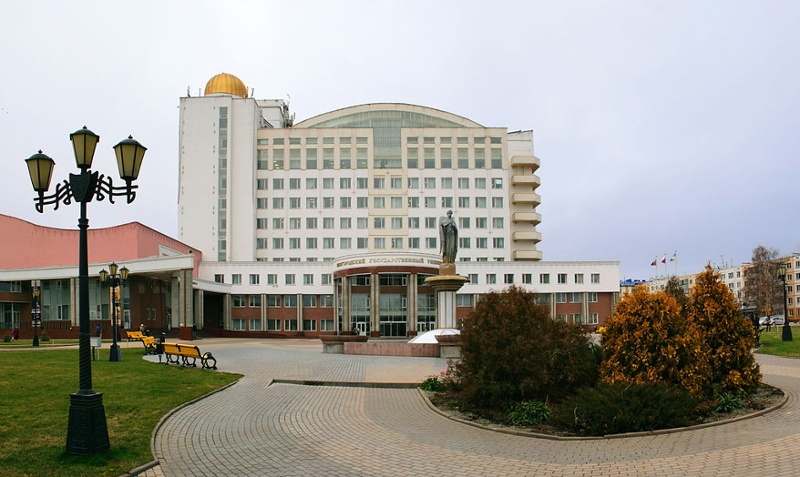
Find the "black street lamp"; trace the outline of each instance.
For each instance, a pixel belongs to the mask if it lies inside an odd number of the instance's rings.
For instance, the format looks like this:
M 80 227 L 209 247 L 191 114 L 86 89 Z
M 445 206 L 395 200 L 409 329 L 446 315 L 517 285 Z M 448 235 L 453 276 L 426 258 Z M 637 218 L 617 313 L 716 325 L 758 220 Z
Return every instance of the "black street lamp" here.
M 787 308 L 787 295 L 786 282 L 787 268 L 785 263 L 781 263 L 779 267 L 778 277 L 782 280 L 783 292 L 784 324 L 782 328 L 782 341 L 793 341 L 792 331 L 789 324 Z
M 39 339 L 37 331 L 37 327 L 41 325 L 41 311 L 39 301 L 41 291 L 39 287 L 35 286 L 32 291 L 32 324 L 34 331 L 32 346 L 37 348 L 39 345 Z
M 116 196 L 124 196 L 129 204 L 135 199 L 137 186 L 132 184 L 137 178 L 146 149 L 130 136 L 114 146 L 120 175 L 126 186 L 114 186 L 111 178 L 90 169 L 99 137 L 85 127 L 69 135 L 80 174 L 69 174 L 69 179 L 57 184 L 54 194 L 45 196 L 50 184 L 55 161 L 40 151 L 26 160 L 34 191 L 38 193 L 35 203 L 36 210 L 42 214 L 46 205 L 53 205 L 55 211 L 62 202 L 68 206 L 73 200 L 80 203 L 79 238 L 79 390 L 70 395 L 70 405 L 66 452 L 75 455 L 89 455 L 106 451 L 110 448 L 102 395 L 92 388 L 90 338 L 87 231 L 88 227 L 87 204 L 96 198 L 99 202 L 107 198 L 112 204 Z
M 118 344 L 119 338 L 118 330 L 119 320 L 117 296 L 121 297 L 122 291 L 128 278 L 128 270 L 125 266 L 118 270 L 118 265 L 112 262 L 109 266 L 110 273 L 104 269 L 99 272 L 101 287 L 111 289 L 112 325 L 112 329 L 113 341 L 110 350 L 110 361 L 116 362 L 122 361 L 121 356 L 120 348 Z

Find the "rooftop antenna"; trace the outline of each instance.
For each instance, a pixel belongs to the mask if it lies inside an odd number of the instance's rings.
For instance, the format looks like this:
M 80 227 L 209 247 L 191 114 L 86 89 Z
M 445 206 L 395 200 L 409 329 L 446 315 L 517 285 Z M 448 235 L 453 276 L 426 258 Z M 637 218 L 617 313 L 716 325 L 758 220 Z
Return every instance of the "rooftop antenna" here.
M 190 86 L 187 86 L 187 97 L 191 97 L 190 90 Z

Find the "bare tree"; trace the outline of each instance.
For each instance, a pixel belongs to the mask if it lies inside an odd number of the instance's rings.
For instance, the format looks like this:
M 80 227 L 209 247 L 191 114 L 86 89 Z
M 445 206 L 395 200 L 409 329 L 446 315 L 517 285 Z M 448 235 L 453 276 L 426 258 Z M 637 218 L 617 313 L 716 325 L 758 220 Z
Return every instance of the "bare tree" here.
M 753 251 L 750 265 L 745 270 L 744 300 L 747 305 L 756 307 L 758 316 L 771 316 L 778 310 L 783 310 L 782 282 L 778 278 L 778 271 L 780 264 L 780 252 L 775 248 L 758 245 Z

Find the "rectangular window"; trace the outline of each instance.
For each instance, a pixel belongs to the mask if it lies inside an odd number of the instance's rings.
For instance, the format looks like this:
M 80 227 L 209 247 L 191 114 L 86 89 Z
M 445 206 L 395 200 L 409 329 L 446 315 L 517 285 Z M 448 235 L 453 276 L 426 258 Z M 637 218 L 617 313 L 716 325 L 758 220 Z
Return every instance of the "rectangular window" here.
M 600 274 L 598 273 L 592 273 L 591 276 L 591 283 L 594 284 L 599 284 L 600 282 Z
M 485 197 L 475 197 L 475 207 L 478 208 L 486 208 L 487 206 L 487 198 Z
M 260 308 L 261 306 L 261 295 L 249 295 L 248 297 L 249 307 L 254 308 Z
M 504 218 L 500 217 L 497 217 L 493 218 L 493 228 L 498 229 L 503 229 L 504 227 Z
M 232 284 L 236 285 L 241 284 L 241 274 L 232 274 Z
M 498 249 L 503 249 L 504 247 L 504 238 L 502 237 L 494 237 L 493 240 L 493 248 Z
M 249 281 L 250 285 L 257 285 L 259 284 L 260 276 L 257 274 L 250 274 L 249 277 Z
M 502 189 L 503 187 L 503 179 L 501 178 L 493 178 L 491 181 L 491 185 L 492 189 Z
M 275 209 L 283 209 L 284 207 L 284 199 L 281 197 L 273 197 L 272 202 L 272 208 Z
M 486 165 L 485 148 L 474 148 L 474 160 L 476 169 L 484 169 Z
M 417 217 L 408 217 L 407 222 L 408 220 L 408 228 L 411 229 L 416 229 L 420 228 L 420 219 Z
M 570 303 L 581 303 L 583 299 L 583 293 L 577 292 L 571 292 L 570 295 L 569 299 Z
M 323 220 L 323 229 L 334 229 L 334 218 L 332 217 L 324 217 Z
M 555 294 L 556 303 L 566 303 L 566 295 L 568 294 L 561 292 Z
M 559 284 L 566 284 L 567 282 L 567 274 L 565 273 L 559 273 L 557 277 L 558 283 Z
M 322 198 L 323 204 L 323 208 L 326 209 L 330 209 L 334 208 L 334 197 L 324 197 Z
M 579 284 L 583 284 L 584 282 L 584 275 L 581 273 L 578 273 L 574 274 L 574 283 Z
M 459 169 L 469 169 L 469 156 L 467 148 L 458 148 L 457 153 L 457 164 Z
M 424 204 L 426 209 L 427 208 L 436 208 L 436 197 L 425 197 Z
M 473 294 L 456 294 L 456 307 L 473 307 L 474 303 Z
M 478 284 L 478 274 L 469 274 L 469 283 L 472 284 Z
M 469 229 L 471 224 L 470 225 L 471 221 L 469 217 L 460 217 L 459 220 L 459 228 L 465 229 Z
M 357 239 L 357 249 L 367 249 L 368 247 L 368 238 L 364 237 L 360 237 L 358 238 Z
M 312 250 L 317 248 L 317 238 L 315 237 L 307 237 L 306 240 L 306 249 L 310 249 Z
M 587 301 L 590 302 L 597 302 L 598 300 L 598 296 L 597 292 L 587 292 Z
M 282 295 L 267 295 L 267 307 L 269 307 L 276 308 L 281 306 L 282 299 Z
M 301 219 L 298 217 L 293 217 L 289 219 L 289 228 L 295 230 L 300 229 L 301 227 Z
M 273 150 L 273 170 L 282 170 L 285 168 L 284 149 L 282 148 L 277 148 Z
M 395 237 L 391 238 L 391 248 L 394 249 L 402 249 L 403 247 L 403 238 L 401 237 Z
M 403 227 L 403 218 L 401 217 L 392 217 L 391 220 L 391 228 L 394 229 L 402 229 Z
M 285 277 L 285 285 L 295 285 L 295 275 L 293 274 L 286 274 Z
M 522 274 L 522 282 L 525 284 L 532 284 L 532 274 L 528 273 L 526 274 Z
M 485 217 L 477 217 L 476 220 L 476 228 L 481 229 L 486 229 L 487 227 L 487 218 Z
M 424 188 L 429 189 L 435 189 L 436 187 L 436 179 L 431 177 L 428 177 L 424 178 Z
M 459 248 L 465 249 L 469 249 L 471 246 L 471 239 L 468 237 L 460 237 L 459 240 Z
M 409 196 L 408 199 L 408 208 L 419 208 L 419 197 L 413 197 Z
M 297 321 L 293 319 L 288 319 L 284 320 L 284 331 L 297 331 L 298 329 L 297 325 Z
M 503 208 L 504 206 L 504 202 L 503 197 L 492 197 L 492 207 L 495 208 Z
M 391 204 L 391 208 L 402 208 L 403 206 L 403 202 L 402 197 L 392 197 L 390 198 Z
M 440 150 L 440 156 L 441 168 L 448 169 L 452 168 L 452 148 L 445 148 Z
M 246 300 L 244 295 L 232 295 L 231 300 L 232 298 L 232 307 L 237 308 L 241 308 L 245 307 Z
M 490 165 L 492 169 L 502 169 L 502 150 L 499 148 L 491 148 L 491 163 Z
M 505 274 L 504 277 L 504 283 L 507 284 L 513 284 L 514 282 L 514 274 Z
M 409 177 L 408 180 L 408 188 L 411 189 L 419 189 L 419 178 L 413 177 Z
M 408 241 L 409 247 L 409 249 L 419 249 L 420 247 L 420 243 L 419 238 L 413 237 L 409 237 Z
M 377 249 L 385 249 L 386 247 L 386 239 L 383 237 L 378 237 L 374 238 L 374 248 Z
M 476 248 L 480 249 L 484 249 L 488 248 L 488 239 L 484 237 L 478 237 L 480 238 L 476 238 Z
M 478 189 L 486 189 L 486 178 L 475 178 L 475 188 Z
M 284 307 L 289 308 L 296 308 L 297 306 L 297 295 L 293 294 L 287 294 L 283 296 L 284 302 Z
M 256 208 L 259 209 L 267 209 L 268 207 L 268 199 L 266 198 L 257 198 L 256 204 Z
M 494 274 L 486 274 L 486 283 L 489 284 L 496 284 L 496 275 Z
M 303 285 L 313 285 L 314 283 L 314 275 L 312 274 L 304 274 L 303 277 Z
M 427 249 L 436 249 L 437 247 L 437 238 L 435 237 L 429 237 L 425 239 Z
M 284 248 L 284 242 L 283 238 L 273 238 L 272 241 L 272 248 L 275 250 L 280 250 Z
M 540 274 L 539 277 L 539 283 L 542 284 L 549 284 L 550 282 L 550 274 L 544 273 L 546 274 Z
M 340 169 L 351 169 L 352 167 L 351 152 L 351 148 L 340 148 Z

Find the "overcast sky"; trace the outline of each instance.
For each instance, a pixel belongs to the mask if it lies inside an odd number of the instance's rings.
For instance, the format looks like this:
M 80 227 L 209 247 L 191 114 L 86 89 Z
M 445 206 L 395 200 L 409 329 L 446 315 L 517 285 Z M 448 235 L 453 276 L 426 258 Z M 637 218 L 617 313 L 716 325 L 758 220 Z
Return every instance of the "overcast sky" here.
M 141 171 L 139 197 L 132 205 L 89 204 L 90 228 L 137 221 L 175 237 L 177 226 L 178 103 L 190 87 L 193 96 L 218 72 L 235 73 L 261 99 L 289 99 L 298 121 L 338 108 L 373 102 L 401 102 L 429 106 L 467 117 L 485 126 L 534 131 L 534 152 L 541 160 L 541 249 L 545 260 L 619 260 L 623 278 L 650 278 L 657 270 L 649 264 L 677 252 L 679 274 L 699 272 L 706 262 L 736 264 L 748 260 L 757 244 L 775 247 L 785 254 L 800 252 L 800 230 L 797 219 L 797 182 L 800 177 L 800 2 L 760 0 L 600 1 L 219 1 L 57 2 L 0 0 L 0 59 L 3 73 L 0 85 L 0 162 L 0 212 L 47 226 L 76 228 L 79 211 L 76 205 L 36 214 L 24 159 L 41 149 L 57 161 L 53 184 L 77 171 L 67 135 L 85 125 L 102 137 L 93 168 L 116 178 L 112 146 L 130 134 L 149 148 Z

